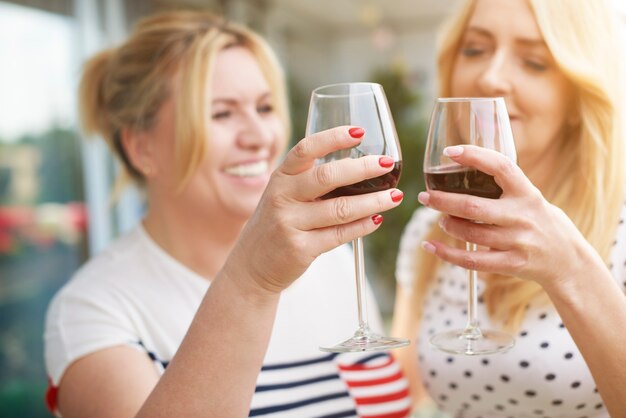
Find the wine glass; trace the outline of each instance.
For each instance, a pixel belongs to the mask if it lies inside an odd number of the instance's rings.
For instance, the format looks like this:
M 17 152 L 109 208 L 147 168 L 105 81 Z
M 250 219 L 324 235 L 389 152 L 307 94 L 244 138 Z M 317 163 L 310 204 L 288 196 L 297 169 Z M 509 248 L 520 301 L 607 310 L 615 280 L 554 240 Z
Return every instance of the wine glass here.
M 510 123 L 504 99 L 499 98 L 441 98 L 437 100 L 431 118 L 424 160 L 424 175 L 427 189 L 478 196 L 484 198 L 497 199 L 502 195 L 502 190 L 492 176 L 470 167 L 461 166 L 442 154 L 445 147 L 457 145 L 468 144 L 489 148 L 498 151 L 516 162 L 516 152 Z M 477 271 L 468 269 L 469 292 L 468 296 L 467 323 L 465 329 L 439 333 L 431 337 L 430 342 L 433 346 L 443 351 L 456 354 L 476 355 L 503 352 L 511 348 L 515 342 L 512 336 L 503 332 L 480 329 L 477 318 Z M 467 242 L 466 251 L 476 251 L 476 244 Z
M 374 83 L 344 83 L 319 87 L 313 91 L 309 109 L 306 131 L 307 136 L 317 132 L 344 125 L 353 125 L 365 129 L 365 135 L 360 144 L 352 148 L 333 152 L 318 160 L 317 165 L 344 158 L 357 158 L 367 155 L 386 155 L 392 157 L 395 163 L 393 170 L 387 174 L 336 189 L 320 198 L 331 199 L 339 196 L 358 195 L 387 189 L 395 187 L 399 180 L 402 164 L 400 148 L 395 127 L 382 86 Z M 353 243 L 357 296 L 358 318 L 358 328 L 352 337 L 334 346 L 320 348 L 320 350 L 330 352 L 345 352 L 383 350 L 407 346 L 409 341 L 405 339 L 385 337 L 372 332 L 368 324 L 365 291 L 366 282 L 364 271 L 363 242 L 360 236 Z

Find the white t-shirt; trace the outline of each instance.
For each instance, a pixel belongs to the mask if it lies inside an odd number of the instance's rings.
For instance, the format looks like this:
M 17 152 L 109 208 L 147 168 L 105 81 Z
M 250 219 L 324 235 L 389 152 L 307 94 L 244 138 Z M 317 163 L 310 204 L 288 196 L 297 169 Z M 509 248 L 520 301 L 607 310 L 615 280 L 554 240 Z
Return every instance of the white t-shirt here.
M 272 335 L 251 406 L 250 416 L 278 417 L 341 416 L 370 416 L 388 413 L 406 416 L 409 406 L 407 382 L 401 374 L 398 366 L 387 353 L 367 353 L 352 355 L 323 354 L 317 347 L 341 342 L 353 334 L 357 326 L 356 299 L 352 253 L 346 245 L 320 256 L 301 277 L 281 295 Z M 210 283 L 172 258 L 155 243 L 140 226 L 114 243 L 105 251 L 84 265 L 53 299 L 48 310 L 45 333 L 45 360 L 50 380 L 49 399 L 53 410 L 55 389 L 68 365 L 86 355 L 112 346 L 127 345 L 143 351 L 152 359 L 158 370 L 162 372 L 176 352 Z M 370 292 L 368 296 L 372 328 L 380 330 L 381 324 L 374 300 Z M 281 258 L 289 254 L 276 254 Z
M 540 303 L 531 303 L 519 332 L 515 336 L 515 346 L 506 353 L 486 356 L 450 355 L 432 348 L 428 341 L 434 333 L 465 328 L 467 316 L 467 276 L 464 269 L 444 262 L 427 292 L 419 332 L 417 346 L 421 377 L 431 396 L 441 409 L 455 417 L 476 418 L 513 417 L 517 418 L 558 417 L 609 417 L 588 367 L 554 307 Z M 416 252 L 421 251 L 420 244 L 438 219 L 439 212 L 426 208 L 420 208 L 415 212 L 402 237 L 396 272 L 397 281 L 407 290 L 411 289 L 416 267 Z M 626 211 L 623 210 L 610 260 L 610 271 L 623 290 L 626 283 Z M 477 314 L 481 328 L 498 330 L 498 324 L 490 321 L 485 305 L 479 296 Z M 478 280 L 478 296 L 483 293 L 484 283 Z

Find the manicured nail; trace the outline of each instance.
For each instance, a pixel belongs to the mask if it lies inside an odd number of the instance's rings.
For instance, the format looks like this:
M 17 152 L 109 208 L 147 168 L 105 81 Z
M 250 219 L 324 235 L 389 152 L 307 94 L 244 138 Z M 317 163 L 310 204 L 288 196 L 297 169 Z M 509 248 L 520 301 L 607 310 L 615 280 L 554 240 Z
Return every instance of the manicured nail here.
M 430 194 L 427 192 L 420 192 L 418 195 L 418 201 L 422 204 L 426 206 L 427 206 L 430 198 Z
M 459 146 L 448 146 L 450 147 L 446 147 L 443 151 L 443 154 L 448 157 L 455 157 L 461 155 L 463 152 L 463 147 Z
M 424 241 L 421 243 L 421 247 L 427 252 L 433 254 L 435 254 L 436 250 L 436 247 L 429 242 L 428 241 Z
M 364 129 L 363 128 L 355 127 L 348 130 L 351 137 L 356 138 L 361 138 L 365 133 Z
M 393 158 L 386 156 L 384 156 L 379 158 L 379 164 L 381 167 L 388 168 L 394 165 L 394 161 Z
M 371 218 L 374 224 L 377 225 L 381 224 L 383 220 L 383 216 L 379 214 L 375 214 L 377 215 L 373 215 Z
M 391 193 L 391 198 L 393 202 L 400 202 L 403 198 L 403 192 L 399 190 L 393 190 Z

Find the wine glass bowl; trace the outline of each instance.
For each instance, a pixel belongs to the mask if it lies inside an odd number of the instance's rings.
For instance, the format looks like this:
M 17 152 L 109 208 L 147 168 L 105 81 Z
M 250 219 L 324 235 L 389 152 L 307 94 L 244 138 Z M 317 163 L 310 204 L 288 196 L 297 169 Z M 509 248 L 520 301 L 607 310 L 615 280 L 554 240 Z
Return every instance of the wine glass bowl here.
M 505 103 L 503 98 L 439 98 L 435 104 L 430 123 L 424 160 L 424 176 L 427 190 L 436 190 L 453 193 L 472 195 L 485 198 L 499 199 L 503 191 L 492 176 L 474 168 L 462 166 L 443 154 L 446 147 L 460 145 L 473 145 L 495 150 L 515 161 L 516 155 L 512 132 Z M 429 341 L 436 349 L 455 354 L 477 355 L 503 352 L 511 348 L 515 342 L 513 337 L 503 332 L 480 329 L 477 317 L 477 271 L 468 270 L 468 319 L 465 329 L 450 331 L 433 335 Z M 467 242 L 466 251 L 476 251 L 476 244 Z
M 358 146 L 333 152 L 317 160 L 318 165 L 345 158 L 358 158 L 368 155 L 383 155 L 391 157 L 394 162 L 393 170 L 381 176 L 338 188 L 320 197 L 322 199 L 330 199 L 342 196 L 357 195 L 385 190 L 396 186 L 400 177 L 402 166 L 402 157 L 395 127 L 382 86 L 374 83 L 344 83 L 319 87 L 312 92 L 306 130 L 306 136 L 338 126 L 349 125 L 364 128 L 365 134 Z M 365 282 L 362 237 L 353 241 L 357 297 L 358 319 L 358 327 L 353 336 L 333 346 L 319 348 L 320 350 L 330 352 L 344 352 L 384 350 L 406 346 L 410 342 L 406 339 L 387 337 L 375 333 L 369 328 L 365 292 Z

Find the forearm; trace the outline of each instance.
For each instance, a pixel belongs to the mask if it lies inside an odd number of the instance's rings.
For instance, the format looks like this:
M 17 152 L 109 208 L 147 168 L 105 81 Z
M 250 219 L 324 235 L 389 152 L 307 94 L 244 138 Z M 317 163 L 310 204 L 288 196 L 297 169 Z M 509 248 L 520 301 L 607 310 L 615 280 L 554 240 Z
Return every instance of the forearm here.
M 245 282 L 223 270 L 212 283 L 181 346 L 164 374 L 139 413 L 139 417 L 183 416 L 190 417 L 219 417 L 228 411 L 228 416 L 247 416 L 259 371 L 269 342 L 279 295 L 245 289 Z
M 626 297 L 614 281 L 599 256 L 588 259 L 577 275 L 569 280 L 567 286 L 547 290 L 562 319 L 584 358 L 593 376 L 600 394 L 611 416 L 618 417 L 626 416 L 626 346 L 623 339 L 626 334 Z

